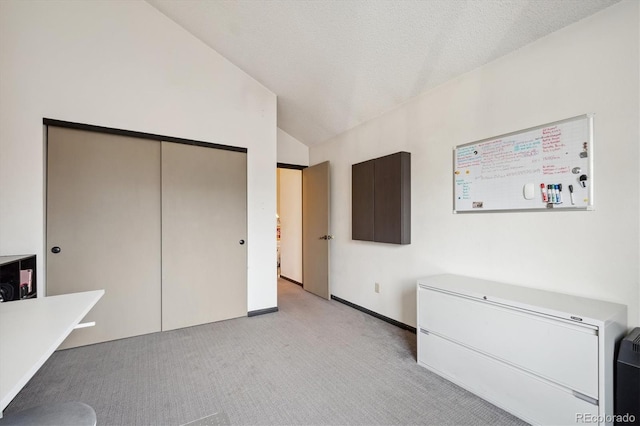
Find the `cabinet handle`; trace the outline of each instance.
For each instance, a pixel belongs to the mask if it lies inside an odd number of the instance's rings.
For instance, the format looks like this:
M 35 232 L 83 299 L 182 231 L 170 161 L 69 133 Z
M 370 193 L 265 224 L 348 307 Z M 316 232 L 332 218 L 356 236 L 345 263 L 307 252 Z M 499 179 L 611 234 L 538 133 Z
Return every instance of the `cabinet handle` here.
M 61 248 L 57 246 L 55 246 L 51 248 L 51 252 L 55 254 L 57 254 L 61 252 Z
M 572 391 L 573 396 L 584 401 L 597 406 L 599 405 L 599 401 L 596 399 L 583 394 L 574 390 L 575 391 Z
M 245 240 L 241 239 L 239 242 L 240 245 L 244 245 L 245 244 Z

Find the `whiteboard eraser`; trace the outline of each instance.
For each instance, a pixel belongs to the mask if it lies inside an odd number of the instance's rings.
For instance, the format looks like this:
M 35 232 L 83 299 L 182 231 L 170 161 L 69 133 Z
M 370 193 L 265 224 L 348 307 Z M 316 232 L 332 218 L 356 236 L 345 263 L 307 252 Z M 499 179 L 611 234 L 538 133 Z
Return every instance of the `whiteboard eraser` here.
M 535 187 L 534 183 L 527 183 L 523 188 L 523 195 L 525 199 L 530 200 L 534 198 L 535 194 Z

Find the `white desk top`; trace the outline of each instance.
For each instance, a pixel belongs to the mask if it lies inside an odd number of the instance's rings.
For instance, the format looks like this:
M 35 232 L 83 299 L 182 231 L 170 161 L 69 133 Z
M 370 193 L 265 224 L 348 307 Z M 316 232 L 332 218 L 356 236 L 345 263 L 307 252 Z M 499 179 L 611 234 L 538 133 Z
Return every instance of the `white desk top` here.
M 103 295 L 104 289 L 85 292 L 0 303 L 0 413 L 6 407 L 90 310 Z

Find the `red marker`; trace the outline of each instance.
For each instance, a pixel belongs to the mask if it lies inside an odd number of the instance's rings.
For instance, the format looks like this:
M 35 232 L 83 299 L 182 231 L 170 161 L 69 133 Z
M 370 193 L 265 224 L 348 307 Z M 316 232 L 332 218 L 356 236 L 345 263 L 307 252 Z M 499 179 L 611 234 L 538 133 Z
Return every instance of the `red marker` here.
M 540 185 L 542 196 L 543 203 L 544 202 L 548 202 L 547 192 L 545 191 L 545 187 L 544 183 L 541 183 Z

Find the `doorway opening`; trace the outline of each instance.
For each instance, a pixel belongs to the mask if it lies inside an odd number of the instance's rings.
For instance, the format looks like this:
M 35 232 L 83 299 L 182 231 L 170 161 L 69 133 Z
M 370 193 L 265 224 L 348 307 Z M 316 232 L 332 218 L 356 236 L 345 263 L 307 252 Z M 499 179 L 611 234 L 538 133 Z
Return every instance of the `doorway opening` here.
M 276 236 L 277 240 L 277 265 L 278 277 L 302 286 L 303 278 L 302 243 L 302 170 L 305 166 L 284 165 L 279 163 L 277 170 L 277 210 L 276 214 L 277 222 Z
M 305 290 L 329 300 L 331 294 L 329 276 L 330 242 L 334 237 L 330 233 L 330 215 L 329 162 L 325 161 L 310 167 L 277 164 L 277 213 L 280 224 L 280 235 L 278 255 L 278 261 L 281 280 L 287 280 L 302 286 Z

